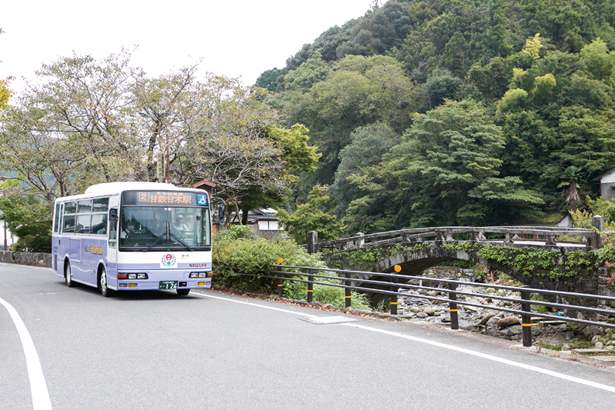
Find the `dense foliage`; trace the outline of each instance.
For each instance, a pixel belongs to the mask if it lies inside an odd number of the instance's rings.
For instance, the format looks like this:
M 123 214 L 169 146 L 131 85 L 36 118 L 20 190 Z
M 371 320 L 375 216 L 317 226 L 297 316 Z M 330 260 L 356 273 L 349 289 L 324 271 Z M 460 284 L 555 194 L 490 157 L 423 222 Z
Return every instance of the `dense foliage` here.
M 313 185 L 332 185 L 330 193 L 337 203 L 329 205 L 351 233 L 430 225 L 461 224 L 507 224 L 522 216 L 586 208 L 586 197 L 596 198 L 599 189 L 592 180 L 615 166 L 615 50 L 615 2 L 592 0 L 530 0 L 424 1 L 390 0 L 382 6 L 374 6 L 364 16 L 328 30 L 287 60 L 286 67 L 265 72 L 256 83 L 274 92 L 265 101 L 280 112 L 286 124 L 303 123 L 310 129 L 311 142 L 322 154 L 316 173 L 302 174 L 295 192 L 296 206 L 304 204 Z
M 217 233 L 214 238 L 213 258 L 216 263 L 216 272 L 214 276 L 214 285 L 223 285 L 227 287 L 276 293 L 277 289 L 277 280 L 265 277 L 270 275 L 271 267 L 277 265 L 280 258 L 286 266 L 305 266 L 326 268 L 325 264 L 320 259 L 318 255 L 307 253 L 305 249 L 288 240 L 276 240 L 270 241 L 256 236 L 248 226 L 232 226 L 227 229 Z M 323 285 L 315 285 L 313 289 L 313 300 L 342 307 L 345 305 L 345 294 L 342 288 Z M 295 299 L 307 299 L 307 284 L 302 282 L 284 281 L 283 296 Z M 369 308 L 366 296 L 352 292 L 352 306 L 359 309 L 365 309 Z M 339 284 L 338 280 L 323 278 L 318 278 L 317 281 Z M 317 274 L 332 277 L 337 275 L 331 272 L 322 271 Z M 240 272 L 252 274 L 253 278 L 236 274 Z M 305 276 L 293 276 L 297 279 L 305 280 Z

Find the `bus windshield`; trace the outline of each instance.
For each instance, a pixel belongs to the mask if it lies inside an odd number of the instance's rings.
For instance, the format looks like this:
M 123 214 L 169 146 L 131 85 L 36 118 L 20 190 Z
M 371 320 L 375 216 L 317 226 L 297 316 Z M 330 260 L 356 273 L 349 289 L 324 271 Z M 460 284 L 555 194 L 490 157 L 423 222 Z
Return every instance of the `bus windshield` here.
M 125 206 L 121 208 L 120 221 L 120 249 L 125 250 L 161 250 L 159 248 L 168 248 L 195 250 L 195 248 L 211 247 L 209 208 L 205 207 L 178 207 Z

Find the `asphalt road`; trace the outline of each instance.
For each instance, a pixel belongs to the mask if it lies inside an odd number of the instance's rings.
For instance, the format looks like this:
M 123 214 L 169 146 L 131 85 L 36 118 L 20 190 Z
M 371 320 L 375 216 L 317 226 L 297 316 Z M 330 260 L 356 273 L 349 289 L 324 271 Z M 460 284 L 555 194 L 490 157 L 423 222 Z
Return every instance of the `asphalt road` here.
M 104 299 L 95 289 L 86 287 L 69 288 L 49 269 L 0 264 L 0 351 L 0 409 L 14 410 L 27 409 L 323 409 L 564 409 L 603 408 L 615 401 L 615 373 L 577 363 L 550 358 L 490 340 L 404 322 L 391 322 L 358 318 L 356 322 L 332 324 L 313 323 L 324 318 L 348 318 L 333 313 L 207 291 L 182 298 L 171 292 L 130 293 Z M 34 346 L 22 345 L 29 334 Z M 18 318 L 25 326 L 20 338 Z

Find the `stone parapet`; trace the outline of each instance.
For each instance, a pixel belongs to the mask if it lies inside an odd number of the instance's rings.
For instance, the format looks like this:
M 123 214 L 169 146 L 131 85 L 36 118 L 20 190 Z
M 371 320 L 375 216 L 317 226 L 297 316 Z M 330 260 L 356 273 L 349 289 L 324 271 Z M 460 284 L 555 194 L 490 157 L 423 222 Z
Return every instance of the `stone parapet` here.
M 51 254 L 43 253 L 17 252 L 9 251 L 0 251 L 0 262 L 27 265 L 40 266 L 51 267 Z

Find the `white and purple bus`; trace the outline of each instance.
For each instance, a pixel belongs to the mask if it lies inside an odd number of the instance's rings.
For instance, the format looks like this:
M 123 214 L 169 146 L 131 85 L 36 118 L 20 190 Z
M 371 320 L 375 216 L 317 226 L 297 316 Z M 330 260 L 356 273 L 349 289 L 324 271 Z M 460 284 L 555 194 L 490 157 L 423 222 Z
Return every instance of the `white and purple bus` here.
M 206 191 L 198 189 L 180 188 L 170 184 L 139 182 L 116 182 L 91 186 L 84 194 L 60 198 L 55 201 L 52 242 L 52 269 L 63 278 L 69 287 L 79 283 L 98 288 L 104 296 L 109 296 L 112 291 L 164 290 L 175 290 L 180 295 L 187 295 L 191 289 L 211 288 L 212 267 L 210 199 Z

